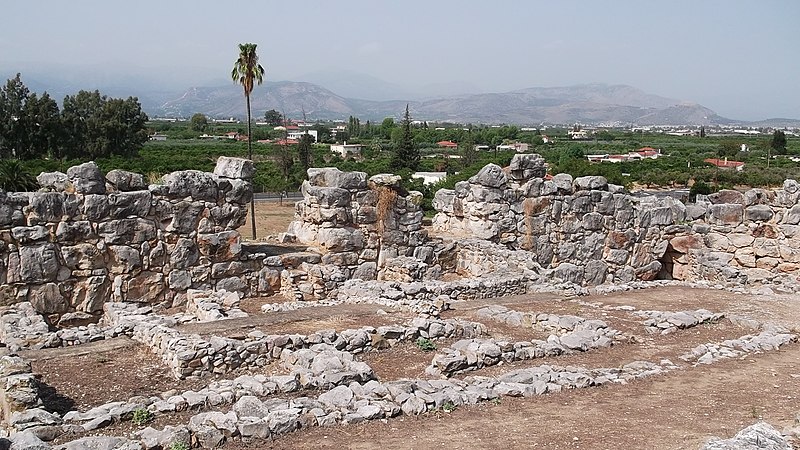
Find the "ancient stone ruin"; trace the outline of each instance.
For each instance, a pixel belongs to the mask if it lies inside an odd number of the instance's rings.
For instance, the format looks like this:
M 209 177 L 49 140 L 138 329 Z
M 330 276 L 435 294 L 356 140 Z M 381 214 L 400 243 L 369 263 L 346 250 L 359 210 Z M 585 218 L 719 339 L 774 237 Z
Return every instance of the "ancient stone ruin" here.
M 490 164 L 467 181 L 436 193 L 432 228 L 423 227 L 422 194 L 402 190 L 399 176 L 344 172 L 334 168 L 310 168 L 292 222 L 277 244 L 243 241 L 237 230 L 244 224 L 252 191 L 253 162 L 237 158 L 220 157 L 213 173 L 179 170 L 148 186 L 142 175 L 116 170 L 103 175 L 93 162 L 39 176 L 40 192 L 0 193 L 0 291 L 4 303 L 0 315 L 0 408 L 3 426 L 0 441 L 14 448 L 125 449 L 182 448 L 178 444 L 214 449 L 231 440 L 255 441 L 317 426 L 330 426 L 442 411 L 508 397 L 534 397 L 564 390 L 641 382 L 655 375 L 690 373 L 694 368 L 795 346 L 798 327 L 744 315 L 741 310 L 715 311 L 703 304 L 677 311 L 635 306 L 582 296 L 658 286 L 711 289 L 748 294 L 798 291 L 800 184 L 788 179 L 779 190 L 722 191 L 688 204 L 666 197 L 637 197 L 599 177 L 548 176 L 539 155 L 516 155 L 507 170 Z M 38 352 L 63 352 L 102 341 L 137 346 L 165 368 L 176 388 L 60 410 L 51 405 L 44 374 L 36 373 Z M 303 332 L 287 331 L 285 323 L 309 321 L 299 310 L 352 314 L 354 305 L 371 312 L 355 326 L 309 325 Z M 369 356 L 404 350 L 406 356 L 390 358 L 399 370 L 414 351 L 425 359 L 424 368 L 411 377 L 378 376 Z M 601 354 L 613 346 L 628 348 L 638 356 L 611 367 L 559 363 L 559 358 Z M 676 336 L 702 326 L 725 337 L 683 348 Z M 124 436 L 114 435 L 119 426 L 152 415 L 165 419 L 168 426 L 143 426 Z M 636 348 L 642 341 L 650 348 L 665 345 L 674 356 L 651 360 Z M 800 430 L 777 431 L 758 426 L 756 431 L 782 443 Z M 244 301 L 268 298 L 257 311 L 245 308 Z M 548 297 L 546 301 L 509 296 L 535 294 Z

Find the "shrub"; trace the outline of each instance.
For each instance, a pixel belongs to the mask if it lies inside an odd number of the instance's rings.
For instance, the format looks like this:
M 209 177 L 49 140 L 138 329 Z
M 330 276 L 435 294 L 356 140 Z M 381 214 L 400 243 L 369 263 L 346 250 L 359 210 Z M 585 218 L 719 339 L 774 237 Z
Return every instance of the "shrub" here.
M 143 408 L 139 408 L 133 412 L 132 421 L 135 425 L 140 426 L 152 421 L 154 417 L 153 413 L 148 410 Z
M 416 341 L 417 347 L 421 350 L 427 352 L 436 350 L 436 345 L 432 340 L 427 338 L 419 337 Z

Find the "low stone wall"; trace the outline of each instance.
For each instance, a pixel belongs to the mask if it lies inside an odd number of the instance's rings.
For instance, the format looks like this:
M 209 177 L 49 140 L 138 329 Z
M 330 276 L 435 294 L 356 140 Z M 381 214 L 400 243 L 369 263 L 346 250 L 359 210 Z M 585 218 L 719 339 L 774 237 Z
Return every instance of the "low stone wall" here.
M 252 191 L 253 164 L 247 160 L 221 157 L 213 174 L 196 171 L 181 171 L 166 175 L 159 184 L 146 185 L 143 175 L 115 170 L 104 176 L 92 162 L 69 168 L 66 174 L 58 172 L 44 173 L 38 177 L 42 192 L 0 192 L 0 297 L 5 305 L 28 300 L 37 311 L 55 319 L 72 310 L 98 315 L 107 301 L 183 303 L 188 288 L 243 290 L 239 270 L 242 247 L 237 228 L 244 223 Z
M 798 290 L 797 277 L 800 273 L 800 184 L 788 179 L 779 190 L 752 189 L 744 193 L 726 190 L 707 196 L 699 196 L 696 203 L 684 204 L 669 197 L 635 197 L 598 176 L 573 178 L 566 174 L 558 174 L 550 180 L 544 180 L 544 161 L 537 155 L 515 155 L 507 172 L 491 163 L 467 181 L 457 183 L 454 190 L 439 190 L 433 203 L 438 212 L 433 225 L 437 231 L 481 238 L 517 250 L 528 251 L 532 260 L 555 278 L 580 284 L 624 283 L 636 280 L 670 279 L 687 280 L 708 280 L 721 284 L 769 283 L 782 285 L 791 290 Z M 470 254 L 468 250 L 458 257 L 478 267 L 492 266 L 496 260 L 479 252 Z

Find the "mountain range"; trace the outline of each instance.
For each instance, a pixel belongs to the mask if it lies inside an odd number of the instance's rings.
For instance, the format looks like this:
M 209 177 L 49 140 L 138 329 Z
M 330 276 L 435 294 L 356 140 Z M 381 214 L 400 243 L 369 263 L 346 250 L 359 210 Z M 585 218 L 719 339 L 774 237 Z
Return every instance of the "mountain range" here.
M 399 118 L 407 103 L 414 119 L 430 121 L 446 121 L 463 123 L 558 124 L 580 123 L 585 124 L 691 125 L 729 124 L 736 122 L 720 116 L 710 109 L 694 103 L 683 102 L 646 93 L 633 87 L 624 85 L 589 84 L 565 87 L 535 88 L 499 93 L 450 95 L 417 100 L 368 100 L 344 97 L 313 83 L 305 82 L 280 81 L 267 83 L 255 89 L 251 95 L 253 115 L 259 118 L 266 110 L 275 109 L 290 117 L 306 117 L 310 119 L 345 119 L 351 115 L 366 120 L 381 120 L 387 117 Z M 160 116 L 189 116 L 198 112 L 214 117 L 244 117 L 246 113 L 240 87 L 230 86 L 190 88 L 179 96 L 160 105 L 147 105 L 148 112 Z
M 777 127 L 800 127 L 800 119 L 770 119 L 754 122 L 729 119 L 702 105 L 649 94 L 629 85 L 589 84 L 561 87 L 538 87 L 498 93 L 458 93 L 478 90 L 471 86 L 461 84 L 420 86 L 414 89 L 403 87 L 361 74 L 344 72 L 335 74 L 320 72 L 298 77 L 309 81 L 269 81 L 255 88 L 251 96 L 253 117 L 262 117 L 266 110 L 275 109 L 289 117 L 299 118 L 305 116 L 308 120 L 345 119 L 352 115 L 363 120 L 379 121 L 387 117 L 400 119 L 408 103 L 413 120 L 467 123 L 535 125 L 541 124 L 666 125 L 721 125 L 740 124 L 744 126 Z M 48 91 L 53 98 L 60 99 L 81 89 L 100 89 L 102 93 L 114 97 L 137 96 L 150 117 L 189 117 L 197 112 L 216 118 L 245 118 L 246 114 L 241 87 L 221 80 L 206 87 L 193 87 L 176 92 L 177 79 L 162 89 L 156 80 L 143 78 L 137 83 L 130 78 L 92 79 L 85 74 L 69 77 L 39 70 L 31 76 L 23 75 L 23 81 L 34 92 Z

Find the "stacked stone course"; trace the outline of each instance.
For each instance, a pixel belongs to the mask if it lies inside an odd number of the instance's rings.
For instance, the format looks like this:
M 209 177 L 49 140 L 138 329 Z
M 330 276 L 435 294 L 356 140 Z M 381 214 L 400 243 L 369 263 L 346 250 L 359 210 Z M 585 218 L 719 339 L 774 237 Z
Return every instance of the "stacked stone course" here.
M 548 180 L 544 179 L 544 162 L 539 155 L 517 155 L 507 171 L 491 163 L 467 181 L 457 183 L 454 190 L 439 190 L 433 203 L 438 212 L 434 220 L 434 229 L 441 232 L 475 237 L 504 245 L 512 250 L 525 250 L 549 277 L 580 284 L 629 283 L 638 280 L 670 279 L 694 281 L 705 280 L 724 285 L 763 284 L 782 284 L 785 289 L 797 290 L 800 265 L 800 183 L 788 179 L 781 190 L 753 189 L 743 193 L 727 189 L 708 196 L 698 196 L 696 203 L 685 204 L 670 197 L 635 197 L 598 176 L 572 178 L 569 174 L 559 174 Z M 471 249 L 472 243 L 468 241 L 459 249 L 460 267 L 496 265 L 497 261 Z
M 166 175 L 160 184 L 146 185 L 142 175 L 116 170 L 104 176 L 93 162 L 72 167 L 65 173 L 43 173 L 37 178 L 44 190 L 37 192 L 0 192 L 0 294 L 5 305 L 28 300 L 37 311 L 56 319 L 69 312 L 76 311 L 98 315 L 106 301 L 122 301 L 146 303 L 184 303 L 188 288 L 222 288 L 245 292 L 251 289 L 240 277 L 248 268 L 248 261 L 240 261 L 242 246 L 237 228 L 243 224 L 247 213 L 246 206 L 252 195 L 252 162 L 236 158 L 220 157 L 214 175 L 197 171 L 180 171 Z

